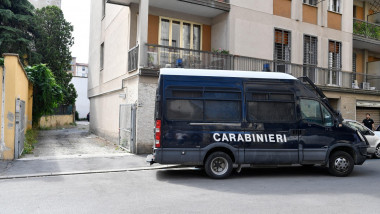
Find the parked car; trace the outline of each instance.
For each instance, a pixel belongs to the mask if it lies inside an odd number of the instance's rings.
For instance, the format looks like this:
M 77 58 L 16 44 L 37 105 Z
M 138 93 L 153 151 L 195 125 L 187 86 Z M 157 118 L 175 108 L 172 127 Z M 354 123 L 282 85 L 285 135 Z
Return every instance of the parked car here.
M 360 123 L 356 121 L 352 120 L 344 120 L 343 123 L 344 124 L 354 129 L 359 131 L 367 138 L 369 145 L 369 146 L 367 149 L 367 153 L 377 158 L 380 158 L 380 133 L 379 131 L 375 131 L 375 132 L 367 128 L 367 127 Z
M 154 145 L 153 154 L 147 157 L 147 161 L 151 163 L 170 164 L 178 164 L 194 166 L 203 166 L 206 173 L 213 178 L 226 178 L 232 171 L 235 164 L 238 172 L 245 165 L 287 165 L 292 164 L 311 165 L 316 164 L 327 167 L 331 174 L 337 176 L 348 176 L 352 171 L 355 165 L 362 165 L 366 159 L 368 146 L 366 140 L 360 132 L 347 126 L 342 125 L 341 115 L 329 105 L 328 100 L 321 90 L 308 78 L 297 79 L 290 75 L 282 73 L 268 72 L 224 71 L 214 70 L 166 68 L 160 70 L 160 74 L 156 97 Z

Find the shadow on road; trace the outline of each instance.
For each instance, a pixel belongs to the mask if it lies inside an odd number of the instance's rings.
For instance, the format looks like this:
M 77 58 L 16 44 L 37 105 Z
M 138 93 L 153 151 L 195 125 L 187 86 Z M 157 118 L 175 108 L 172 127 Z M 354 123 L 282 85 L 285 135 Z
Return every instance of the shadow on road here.
M 337 177 L 329 175 L 327 169 L 322 167 L 306 167 L 300 166 L 272 168 L 243 168 L 240 173 L 234 172 L 229 178 L 222 180 L 217 180 L 207 177 L 203 170 L 194 168 L 184 168 L 160 170 L 156 172 L 156 177 L 158 181 L 166 182 L 178 185 L 182 185 L 211 190 L 215 190 L 221 192 L 228 192 L 256 194 L 277 194 L 284 195 L 291 194 L 320 193 L 327 194 L 331 193 L 335 194 L 346 193 L 358 193 L 369 194 L 374 196 L 380 198 L 380 194 L 372 188 L 380 184 L 380 160 L 368 160 L 363 166 L 355 166 L 353 173 L 348 177 Z

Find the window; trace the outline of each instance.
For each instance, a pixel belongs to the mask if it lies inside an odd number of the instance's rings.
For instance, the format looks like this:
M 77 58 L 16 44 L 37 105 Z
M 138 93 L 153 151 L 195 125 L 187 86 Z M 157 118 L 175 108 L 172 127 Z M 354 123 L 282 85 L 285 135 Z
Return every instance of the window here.
M 102 70 L 104 67 L 104 43 L 102 43 L 100 49 L 100 69 Z
M 323 122 L 324 126 L 329 126 L 329 127 L 333 126 L 333 118 L 330 112 L 323 106 L 322 107 L 322 113 L 324 124 Z
M 176 65 L 177 67 L 177 60 L 181 58 L 181 66 L 187 65 L 192 62 L 196 62 L 200 57 L 200 53 L 196 52 L 192 52 L 190 49 L 197 50 L 201 49 L 201 24 L 192 23 L 187 21 L 168 19 L 170 18 L 160 18 L 160 36 L 159 41 L 160 45 L 165 46 L 172 46 L 170 47 L 189 49 L 190 50 L 181 50 L 168 48 L 160 48 L 159 59 L 160 57 L 160 65 L 165 68 L 167 64 Z
M 301 111 L 301 115 L 302 119 L 308 122 L 320 124 L 323 124 L 321 113 L 320 103 L 317 101 L 313 100 L 309 100 L 301 99 L 300 103 Z
M 321 125 L 330 127 L 333 126 L 333 118 L 330 112 L 322 105 L 317 101 L 313 100 L 311 100 L 301 99 L 300 103 L 302 120 L 312 123 L 320 124 Z
M 294 121 L 295 116 L 294 103 L 278 102 L 264 101 L 266 102 L 248 102 L 248 114 L 247 118 L 249 122 L 266 122 L 264 121 L 273 122 L 289 122 Z
M 203 113 L 203 102 L 200 100 L 168 100 L 167 103 L 167 119 L 170 120 L 182 120 L 197 121 L 201 121 L 203 118 L 202 111 Z
M 202 90 L 187 90 L 167 89 L 167 101 L 166 114 L 168 120 L 181 121 L 181 120 L 194 121 L 219 122 L 237 122 L 241 121 L 241 93 L 239 92 L 206 91 Z
M 291 34 L 290 32 L 285 30 L 275 29 L 274 44 L 274 53 L 275 67 L 275 71 L 278 72 L 282 72 L 286 73 L 290 72 L 289 65 L 286 63 L 290 63 L 291 59 Z
M 294 96 L 293 94 L 277 93 L 246 93 L 247 103 L 247 120 L 250 122 L 291 122 L 295 120 L 295 109 Z
M 190 49 L 199 50 L 201 49 L 201 25 L 185 21 L 169 19 L 170 18 L 161 18 L 161 22 L 160 45 L 167 46 Z
M 102 18 L 106 17 L 105 16 L 106 6 L 106 1 L 108 0 L 102 0 Z
M 340 0 L 329 0 L 329 10 L 335 12 L 340 13 L 341 3 L 340 5 Z
M 317 58 L 318 54 L 317 49 L 317 41 L 318 41 L 317 37 L 306 35 L 304 35 L 304 57 L 303 62 L 304 66 L 303 71 L 303 75 L 308 77 L 314 82 L 316 82 L 316 77 L 315 72 L 317 65 Z
M 356 79 L 357 81 L 356 72 L 357 72 L 356 65 L 357 67 L 356 63 L 357 57 L 356 53 L 353 53 L 353 57 L 352 61 L 353 59 L 352 69 L 353 73 L 352 76 L 353 84 Z
M 308 4 L 314 6 L 318 5 L 317 4 L 317 0 L 303 0 L 303 3 Z
M 334 41 L 330 40 L 329 43 L 328 64 L 329 68 L 328 79 L 328 84 L 337 85 L 339 85 L 339 75 L 341 71 L 342 64 L 341 63 L 341 42 Z

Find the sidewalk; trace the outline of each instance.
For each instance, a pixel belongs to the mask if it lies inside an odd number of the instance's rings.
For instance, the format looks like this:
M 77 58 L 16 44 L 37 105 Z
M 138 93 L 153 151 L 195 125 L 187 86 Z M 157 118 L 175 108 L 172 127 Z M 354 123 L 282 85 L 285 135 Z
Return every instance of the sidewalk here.
M 0 179 L 23 178 L 28 177 L 51 176 L 75 174 L 117 172 L 137 170 L 144 170 L 169 167 L 156 164 L 151 167 L 145 162 L 146 155 L 134 155 L 122 150 L 115 144 L 98 137 L 88 132 L 88 122 L 78 122 L 77 127 L 70 127 L 65 129 L 47 130 L 39 132 L 38 142 L 35 146 L 33 154 L 24 155 L 22 158 L 12 161 L 0 161 Z
M 119 172 L 128 171 L 145 170 L 165 168 L 173 166 L 155 164 L 151 166 L 145 162 L 146 155 L 139 155 L 125 154 L 124 156 L 116 155 L 105 157 L 91 157 L 75 158 L 53 159 L 30 159 L 22 160 L 22 159 L 11 161 L 0 161 L 0 179 L 25 178 L 30 177 L 53 176 L 63 175 L 96 173 Z

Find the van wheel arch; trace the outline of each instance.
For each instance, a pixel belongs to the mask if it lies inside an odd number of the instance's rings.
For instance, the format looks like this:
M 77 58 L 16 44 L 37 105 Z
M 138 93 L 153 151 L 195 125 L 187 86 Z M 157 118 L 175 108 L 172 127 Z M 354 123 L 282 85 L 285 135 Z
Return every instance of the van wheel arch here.
M 351 156 L 355 163 L 356 163 L 356 154 L 355 150 L 351 147 L 347 146 L 338 146 L 334 148 L 328 153 L 326 164 L 327 163 L 328 166 L 329 160 L 331 155 L 338 151 L 343 151 L 347 153 Z
M 223 152 L 230 156 L 231 159 L 234 164 L 236 160 L 234 155 L 232 151 L 230 149 L 223 147 L 216 147 L 211 149 L 206 153 L 206 154 L 203 159 L 203 161 L 204 165 L 209 155 L 210 156 L 212 153 L 217 152 Z

